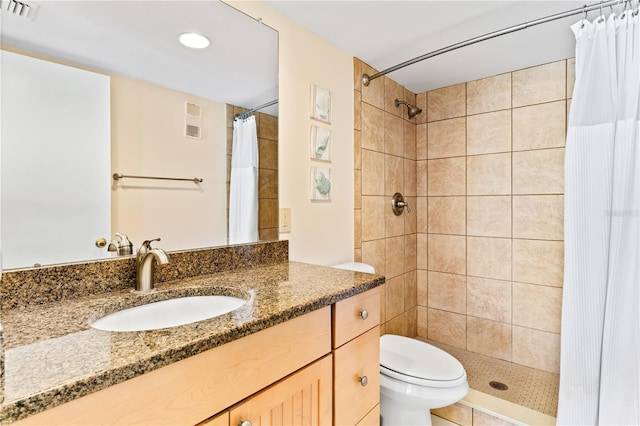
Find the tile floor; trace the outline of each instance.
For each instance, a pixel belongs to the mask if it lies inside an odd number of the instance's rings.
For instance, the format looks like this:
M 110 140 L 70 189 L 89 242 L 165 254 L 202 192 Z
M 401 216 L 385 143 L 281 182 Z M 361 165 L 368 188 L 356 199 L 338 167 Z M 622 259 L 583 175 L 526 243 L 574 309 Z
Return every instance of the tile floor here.
M 425 341 L 450 353 L 462 363 L 466 370 L 470 387 L 477 390 L 554 417 L 557 415 L 559 375 L 523 366 L 461 349 L 437 342 L 418 337 L 417 339 Z M 496 390 L 488 384 L 492 381 L 497 381 L 507 385 L 508 389 L 504 391 Z

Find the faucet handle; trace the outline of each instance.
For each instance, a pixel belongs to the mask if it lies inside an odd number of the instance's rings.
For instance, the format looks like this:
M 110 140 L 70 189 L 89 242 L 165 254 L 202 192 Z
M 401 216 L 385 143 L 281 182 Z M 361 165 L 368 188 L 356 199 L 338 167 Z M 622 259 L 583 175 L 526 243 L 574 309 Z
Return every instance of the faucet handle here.
M 161 239 L 159 236 L 158 238 L 150 239 L 152 240 L 147 240 L 143 241 L 142 245 L 146 247 L 146 248 L 150 248 L 150 244 L 155 241 L 161 241 Z
M 161 241 L 160 237 L 152 239 L 143 241 L 138 249 L 138 254 L 141 255 L 145 254 L 147 251 L 151 249 L 151 243 L 155 241 Z

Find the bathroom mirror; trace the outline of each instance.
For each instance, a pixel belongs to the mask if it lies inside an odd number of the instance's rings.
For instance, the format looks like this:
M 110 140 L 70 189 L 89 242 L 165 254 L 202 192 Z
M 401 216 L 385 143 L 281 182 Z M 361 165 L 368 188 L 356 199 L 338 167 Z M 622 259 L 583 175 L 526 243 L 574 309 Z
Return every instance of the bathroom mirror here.
M 0 1 L 3 94 L 2 101 L 2 205 L 0 246 L 5 269 L 83 261 L 113 257 L 99 240 L 114 241 L 116 232 L 127 234 L 136 248 L 144 239 L 163 238 L 157 245 L 171 251 L 225 245 L 227 240 L 228 154 L 233 106 L 253 108 L 278 99 L 278 32 L 220 1 Z M 27 68 L 36 63 L 39 84 L 26 83 L 41 98 L 45 91 L 54 104 L 29 106 L 13 126 L 5 125 L 8 111 L 18 109 L 24 90 L 11 95 L 5 87 L 17 87 L 23 71 L 12 73 L 12 65 L 26 62 Z M 67 122 L 66 131 L 79 135 L 81 148 L 60 148 L 53 139 L 56 130 L 47 128 L 40 114 L 56 125 Z M 277 150 L 277 105 L 259 111 L 270 143 Z M 210 46 L 197 50 L 181 45 L 177 36 L 191 31 L 208 37 Z M 89 194 L 106 193 L 106 207 L 88 209 L 85 196 L 73 195 L 74 184 Z M 35 130 L 33 137 L 40 145 L 9 148 L 14 137 Z M 200 179 L 204 182 L 111 178 L 114 173 L 138 176 Z M 104 121 L 95 125 L 83 116 L 95 101 Z M 67 92 L 55 91 L 66 84 L 74 88 L 80 97 L 73 102 Z M 270 158 L 270 179 L 277 181 L 277 159 Z M 105 139 L 108 147 L 85 153 L 84 146 L 92 146 Z M 85 79 L 96 80 L 96 93 L 82 85 Z M 277 213 L 277 182 L 276 195 L 266 204 Z M 56 81 L 55 77 L 70 70 L 71 79 Z M 67 254 L 65 248 L 79 243 L 83 248 Z M 79 234 L 80 222 L 86 222 L 90 231 Z M 108 229 L 91 227 L 101 220 L 108 223 Z M 14 182 L 31 183 L 26 191 Z M 10 210 L 18 198 L 22 208 Z M 102 189 L 91 186 L 94 178 Z M 75 102 L 75 113 L 67 106 Z M 6 230 L 13 230 L 15 235 L 8 237 Z

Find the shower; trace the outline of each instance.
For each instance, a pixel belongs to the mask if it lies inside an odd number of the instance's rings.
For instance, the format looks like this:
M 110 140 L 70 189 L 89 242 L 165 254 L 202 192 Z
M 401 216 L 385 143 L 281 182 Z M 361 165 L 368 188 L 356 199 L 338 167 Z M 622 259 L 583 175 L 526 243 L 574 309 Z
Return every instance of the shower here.
M 408 115 L 409 119 L 411 119 L 418 115 L 422 112 L 422 110 L 416 106 L 410 104 L 405 101 L 402 101 L 396 98 L 395 103 L 396 107 L 399 107 L 401 103 L 402 104 L 407 106 L 408 110 Z

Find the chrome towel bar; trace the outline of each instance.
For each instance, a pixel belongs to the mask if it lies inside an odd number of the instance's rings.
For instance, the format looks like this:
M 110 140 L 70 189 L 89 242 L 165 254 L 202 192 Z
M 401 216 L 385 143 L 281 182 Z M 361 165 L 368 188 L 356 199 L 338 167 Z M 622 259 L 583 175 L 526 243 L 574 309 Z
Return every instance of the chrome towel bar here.
M 142 176 L 130 175 L 126 175 L 119 173 L 114 173 L 112 176 L 115 181 L 125 178 L 148 179 L 162 180 L 183 181 L 189 181 L 193 182 L 197 184 L 203 182 L 203 178 L 178 178 L 162 177 Z

